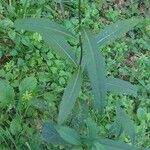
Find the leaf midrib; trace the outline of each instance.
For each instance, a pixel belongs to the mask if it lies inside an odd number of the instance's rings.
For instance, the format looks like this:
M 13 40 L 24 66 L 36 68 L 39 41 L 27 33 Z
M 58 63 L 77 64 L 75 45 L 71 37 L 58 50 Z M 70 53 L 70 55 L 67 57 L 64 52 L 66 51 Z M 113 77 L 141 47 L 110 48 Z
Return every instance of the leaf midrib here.
M 54 31 L 68 36 L 75 38 L 74 36 L 68 33 L 65 33 L 68 31 L 64 32 L 60 30 L 57 30 L 57 29 L 43 26 L 37 25 L 32 25 L 32 27 L 34 27 L 39 28 L 43 30 L 43 29 L 47 29 L 53 31 L 54 33 Z M 64 30 L 63 28 L 62 30 Z M 29 25 L 29 24 L 28 23 L 28 25 Z M 35 31 L 35 30 L 34 29 L 34 31 Z
M 78 78 L 80 73 L 80 68 L 77 73 L 77 75 L 75 81 L 73 85 L 73 87 L 69 95 L 70 95 L 69 98 L 69 100 L 74 90 L 77 83 Z
M 55 40 L 50 37 L 52 41 L 54 41 L 63 51 L 74 64 L 76 67 L 78 66 L 76 62 L 74 60 L 65 50 L 57 41 L 58 40 Z
M 107 85 L 111 85 L 114 86 L 114 85 L 119 88 L 121 87 L 119 86 L 118 86 L 115 84 L 110 83 L 106 83 Z M 128 89 L 133 93 L 135 93 L 133 88 L 129 87 L 128 87 L 127 91 Z
M 87 35 L 87 34 L 86 32 L 86 37 L 88 41 L 91 53 L 93 62 L 94 62 L 94 66 L 95 70 L 97 70 L 96 67 L 96 62 L 94 60 L 94 54 L 92 52 L 92 47 L 89 39 Z M 97 72 L 96 75 L 97 81 L 99 81 L 99 79 L 97 75 Z M 101 97 L 101 95 L 99 92 L 101 92 L 101 91 L 98 92 L 99 97 Z M 99 87 L 99 84 L 98 85 Z
M 111 33 L 112 34 L 109 34 L 98 41 L 97 40 L 97 44 L 98 44 L 104 40 L 109 37 L 113 34 L 117 32 L 117 29 L 116 31 Z M 104 34 L 104 33 L 103 32 L 103 34 Z
M 77 83 L 77 80 L 80 78 L 78 78 L 80 74 L 80 70 L 79 68 L 76 76 L 75 81 L 73 85 L 70 93 L 68 97 L 67 102 L 68 104 L 68 101 L 70 98 L 74 90 Z M 63 123 L 68 114 L 68 111 L 66 116 L 65 114 L 65 118 L 64 116 L 62 120 L 62 117 L 60 117 L 62 115 L 64 111 L 63 109 L 60 113 L 61 115 L 59 117 L 59 121 L 61 123 Z M 64 103 L 64 97 L 65 99 L 66 95 L 64 95 L 62 100 Z M 68 88 L 67 86 L 66 89 Z M 73 100 L 73 102 L 74 102 L 74 101 Z M 68 107 L 69 107 L 69 106 L 68 105 Z

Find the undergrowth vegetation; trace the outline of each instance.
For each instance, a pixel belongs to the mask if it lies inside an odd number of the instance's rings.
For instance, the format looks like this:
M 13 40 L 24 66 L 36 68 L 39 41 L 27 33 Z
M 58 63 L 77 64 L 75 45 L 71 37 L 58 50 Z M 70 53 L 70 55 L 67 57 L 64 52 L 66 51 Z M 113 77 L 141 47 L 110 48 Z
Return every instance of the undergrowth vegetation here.
M 149 0 L 139 1 L 141 0 L 106 0 L 98 0 L 92 1 L 88 0 L 80 1 L 71 0 L 67 1 L 63 0 L 18 0 L 20 1 L 11 0 L 7 1 L 1 0 L 0 5 L 0 113 L 0 149 L 5 150 L 71 150 L 148 150 L 150 146 L 150 60 L 150 4 Z

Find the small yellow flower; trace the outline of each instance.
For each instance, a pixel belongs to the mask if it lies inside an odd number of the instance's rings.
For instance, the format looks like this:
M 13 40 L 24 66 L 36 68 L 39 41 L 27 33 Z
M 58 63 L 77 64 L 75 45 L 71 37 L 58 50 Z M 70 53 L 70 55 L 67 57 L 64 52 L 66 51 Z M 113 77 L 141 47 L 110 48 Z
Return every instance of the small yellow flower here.
M 12 61 L 8 62 L 7 62 L 4 67 L 6 67 L 4 68 L 8 71 L 11 70 L 14 66 L 14 62 Z
M 27 91 L 23 94 L 22 98 L 24 101 L 28 101 L 31 100 L 32 96 L 32 93 L 28 91 Z
M 150 24 L 146 26 L 147 33 L 148 32 L 150 32 Z
M 42 36 L 36 32 L 36 33 L 33 34 L 33 39 L 36 41 L 40 42 L 42 40 Z

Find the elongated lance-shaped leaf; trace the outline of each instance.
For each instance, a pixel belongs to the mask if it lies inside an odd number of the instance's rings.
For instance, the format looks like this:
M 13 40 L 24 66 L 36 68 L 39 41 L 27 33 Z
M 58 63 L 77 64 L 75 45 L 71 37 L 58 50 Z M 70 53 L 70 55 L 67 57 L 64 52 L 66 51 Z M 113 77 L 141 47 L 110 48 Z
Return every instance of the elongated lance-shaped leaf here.
M 47 19 L 43 19 L 39 18 L 40 19 L 34 18 L 27 18 L 29 19 L 24 19 L 16 20 L 15 23 L 15 27 L 18 29 L 23 29 L 29 31 L 37 32 L 42 35 L 43 38 L 46 43 L 53 48 L 56 53 L 60 55 L 64 58 L 66 58 L 76 66 L 77 66 L 75 55 L 71 47 L 67 42 L 66 37 L 72 37 L 72 34 L 66 29 L 60 25 L 56 24 L 58 23 L 51 22 L 51 21 Z
M 94 141 L 98 136 L 98 127 L 96 123 L 90 118 L 88 118 L 87 120 L 86 118 L 86 123 L 88 131 L 88 135 L 87 133 L 88 138 Z
M 70 144 L 76 145 L 80 145 L 81 143 L 80 135 L 77 131 L 72 128 L 66 127 L 59 127 L 57 130 L 57 131 L 64 140 L 65 141 L 69 143 Z
M 98 142 L 94 142 L 93 146 L 94 145 L 92 148 L 92 150 L 106 150 L 103 145 Z
M 123 93 L 135 96 L 137 95 L 137 91 L 138 89 L 136 85 L 132 85 L 131 83 L 117 78 L 109 77 L 108 77 L 106 81 L 106 85 L 107 91 L 112 91 L 118 93 Z
M 19 19 L 15 21 L 15 25 L 16 29 L 20 29 L 18 30 L 22 29 L 35 32 L 42 32 L 44 31 L 49 33 L 53 32 L 55 34 L 61 35 L 66 37 L 70 37 L 74 38 L 74 35 L 73 35 L 64 27 L 56 23 L 49 20 L 50 19 L 38 18 L 26 18 L 24 19 Z
M 134 143 L 135 139 L 135 130 L 133 121 L 131 120 L 129 116 L 125 113 L 120 106 L 120 104 L 117 104 L 116 111 L 116 119 L 110 130 L 110 132 L 117 135 L 118 136 L 124 132 L 131 138 L 132 143 Z
M 102 112 L 105 105 L 106 89 L 106 78 L 105 63 L 104 58 L 100 55 L 95 38 L 94 38 L 93 34 L 86 31 L 84 31 L 84 35 L 85 35 L 83 43 L 84 47 L 84 48 L 87 52 L 87 65 L 86 63 L 89 78 L 91 83 L 92 91 L 94 95 L 94 104 L 96 108 L 97 108 L 99 112 Z
M 117 22 L 105 27 L 97 36 L 96 38 L 97 40 L 98 45 L 101 46 L 105 46 L 103 45 L 110 43 L 108 42 L 113 42 L 117 39 L 124 36 L 125 34 L 126 33 L 138 24 L 141 20 L 142 19 L 134 18 L 130 18 L 132 19 L 121 20 L 117 21 Z
M 139 149 L 135 147 L 125 143 L 119 141 L 115 141 L 107 139 L 102 139 L 99 141 L 104 147 L 104 149 L 109 150 L 139 150 Z
M 42 128 L 42 134 L 41 132 L 42 137 L 44 140 L 45 141 L 50 144 L 57 145 L 67 145 L 67 144 L 59 134 L 56 129 L 55 126 L 56 125 L 52 122 L 44 122 Z
M 58 123 L 61 124 L 66 120 L 68 116 L 71 112 L 74 106 L 76 99 L 78 96 L 81 88 L 82 78 L 82 74 L 80 69 L 78 69 L 73 75 L 70 80 L 64 92 L 60 106 L 58 118 Z
M 64 37 L 56 35 L 52 37 L 51 35 L 43 31 L 43 32 L 40 33 L 42 36 L 44 40 L 48 45 L 52 47 L 55 52 L 64 58 L 67 58 L 69 62 L 70 62 L 75 66 L 77 67 L 77 63 L 76 59 L 75 54 L 72 49 L 70 45 L 67 42 Z
M 134 123 L 130 118 L 128 114 L 124 111 L 123 110 L 118 104 L 117 108 L 116 112 L 117 111 L 116 117 L 117 115 L 117 122 L 119 122 L 122 127 L 124 132 L 128 135 L 129 135 L 130 138 L 133 144 L 135 142 L 135 138 L 136 134 L 135 130 Z

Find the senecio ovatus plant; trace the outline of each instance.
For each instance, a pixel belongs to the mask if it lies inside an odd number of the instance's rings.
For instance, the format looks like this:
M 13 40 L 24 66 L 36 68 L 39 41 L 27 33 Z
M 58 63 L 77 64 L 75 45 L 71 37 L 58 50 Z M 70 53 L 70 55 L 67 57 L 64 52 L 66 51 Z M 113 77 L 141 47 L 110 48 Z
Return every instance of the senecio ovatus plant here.
M 78 34 L 74 35 L 71 33 L 64 27 L 58 24 L 47 19 L 41 18 L 30 18 L 20 19 L 15 21 L 15 26 L 17 30 L 22 29 L 28 31 L 36 32 L 40 34 L 45 42 L 58 54 L 67 60 L 74 66 L 75 70 L 72 76 L 69 81 L 67 86 L 64 91 L 60 104 L 58 116 L 57 123 L 52 121 L 43 123 L 42 132 L 43 139 L 48 143 L 61 148 L 69 149 L 73 148 L 78 150 L 82 149 L 97 150 L 139 150 L 133 145 L 135 140 L 135 132 L 134 128 L 133 123 L 129 118 L 127 114 L 123 111 L 119 104 L 117 104 L 116 115 L 116 121 L 113 123 L 112 128 L 117 131 L 118 136 L 125 130 L 130 138 L 132 144 L 129 145 L 125 143 L 105 138 L 99 135 L 97 123 L 89 117 L 84 119 L 85 127 L 85 131 L 81 132 L 76 130 L 67 124 L 67 122 L 74 107 L 77 99 L 81 90 L 82 80 L 85 75 L 88 76 L 91 86 L 93 97 L 93 108 L 98 113 L 102 114 L 107 104 L 106 97 L 107 91 L 113 91 L 125 93 L 136 96 L 137 92 L 137 87 L 126 81 L 119 79 L 111 77 L 107 77 L 106 72 L 105 64 L 105 60 L 101 53 L 100 54 L 99 48 L 109 43 L 114 41 L 122 36 L 138 24 L 143 19 L 134 18 L 123 20 L 118 21 L 115 23 L 105 27 L 98 35 L 95 35 L 88 30 L 83 28 L 81 22 L 80 6 L 79 9 L 79 27 Z M 80 55 L 78 59 L 76 56 L 76 54 L 71 46 L 68 41 L 73 39 L 79 41 L 80 49 Z

